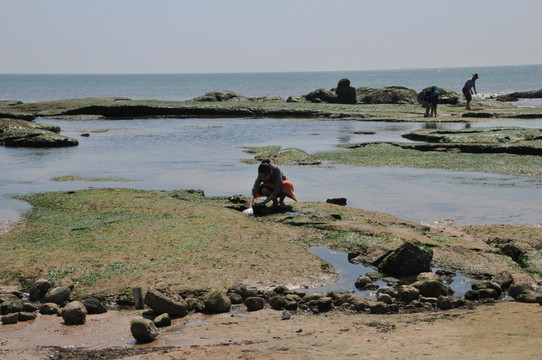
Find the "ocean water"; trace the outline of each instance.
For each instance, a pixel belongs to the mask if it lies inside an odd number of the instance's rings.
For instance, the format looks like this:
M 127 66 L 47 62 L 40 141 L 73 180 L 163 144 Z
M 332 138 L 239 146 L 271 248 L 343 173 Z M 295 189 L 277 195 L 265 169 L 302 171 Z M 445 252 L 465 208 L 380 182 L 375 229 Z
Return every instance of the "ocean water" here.
M 300 148 L 310 153 L 334 150 L 336 144 L 378 141 L 407 141 L 400 135 L 424 127 L 424 123 L 399 123 L 280 119 L 167 119 L 85 120 L 37 119 L 41 122 L 60 125 L 63 134 L 79 139 L 78 147 L 52 149 L 0 148 L 0 222 L 18 220 L 29 207 L 26 203 L 12 199 L 9 195 L 103 187 L 125 187 L 143 189 L 203 189 L 207 195 L 222 195 L 249 194 L 257 166 L 241 163 L 241 159 L 251 158 L 242 147 L 274 145 Z M 297 197 L 302 201 L 322 201 L 334 197 L 347 197 L 349 206 L 388 213 L 408 220 L 425 222 L 452 219 L 461 225 L 482 224 L 542 224 L 541 178 L 444 171 L 436 169 L 385 168 L 363 168 L 338 165 L 331 167 L 283 166 L 285 173 L 295 184 Z M 118 96 L 139 99 L 186 100 L 214 90 L 227 89 L 251 97 L 275 94 L 285 96 L 305 94 L 317 88 L 333 88 L 341 77 L 348 77 L 354 87 L 399 85 L 419 90 L 433 83 L 458 92 L 473 71 L 481 74 L 476 86 L 480 93 L 489 94 L 542 89 L 542 65 L 512 67 L 303 73 L 134 75 L 0 75 L 0 100 L 13 99 L 28 102 L 80 97 Z M 507 125 L 542 128 L 542 119 L 492 122 L 490 126 Z M 87 180 L 62 182 L 53 181 L 58 176 L 78 176 Z M 441 128 L 457 128 L 465 125 L 440 123 Z M 352 131 L 375 131 L 374 135 L 352 134 Z M 92 178 L 110 178 L 105 182 L 93 181 Z M 470 126 L 486 126 L 482 121 Z M 81 137 L 81 133 L 90 133 L 90 137 Z M 536 101 L 527 104 L 539 107 Z
M 320 88 L 330 89 L 337 86 L 338 81 L 342 78 L 349 78 L 353 87 L 367 87 L 402 86 L 419 91 L 428 86 L 435 85 L 460 93 L 464 82 L 476 72 L 481 78 L 476 82 L 478 93 L 488 95 L 542 89 L 542 65 L 524 65 L 519 66 L 425 69 L 362 71 L 302 72 L 280 73 L 188 74 L 135 74 L 89 75 L 67 74 L 63 75 L 51 74 L 0 74 L 0 100 L 17 100 L 28 102 L 89 97 L 124 97 L 132 99 L 187 100 L 217 90 L 230 90 L 249 97 L 256 97 L 274 94 L 286 98 L 293 95 L 303 95 Z

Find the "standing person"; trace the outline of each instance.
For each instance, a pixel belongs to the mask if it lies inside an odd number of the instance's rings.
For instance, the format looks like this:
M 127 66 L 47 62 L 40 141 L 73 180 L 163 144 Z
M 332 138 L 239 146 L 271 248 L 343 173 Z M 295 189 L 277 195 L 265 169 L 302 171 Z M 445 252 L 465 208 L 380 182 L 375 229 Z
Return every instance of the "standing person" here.
M 253 202 L 258 197 L 265 196 L 267 199 L 258 205 L 260 206 L 265 206 L 268 202 L 272 201 L 274 207 L 283 207 L 285 197 L 287 196 L 298 202 L 294 194 L 294 187 L 290 180 L 289 181 L 278 166 L 271 164 L 271 160 L 267 159 L 262 161 L 258 168 L 258 175 L 254 183 L 250 197 L 248 207 L 248 208 L 242 212 L 247 215 L 253 215 L 254 211 L 252 206 L 259 206 Z
M 424 117 L 429 117 L 430 107 L 430 99 L 436 90 L 437 87 L 434 84 L 431 88 L 427 88 L 423 90 L 418 95 L 418 102 L 423 106 L 421 107 L 425 108 L 425 113 Z
M 430 108 L 430 117 L 437 117 L 437 107 L 440 95 L 440 93 L 439 91 L 435 91 L 435 93 L 431 96 L 429 100 Z
M 467 110 L 471 110 L 470 105 L 470 103 L 472 99 L 472 94 L 477 94 L 476 88 L 475 86 L 475 82 L 479 77 L 477 73 L 475 73 L 472 77 L 472 78 L 466 81 L 462 90 L 466 100 L 466 108 Z

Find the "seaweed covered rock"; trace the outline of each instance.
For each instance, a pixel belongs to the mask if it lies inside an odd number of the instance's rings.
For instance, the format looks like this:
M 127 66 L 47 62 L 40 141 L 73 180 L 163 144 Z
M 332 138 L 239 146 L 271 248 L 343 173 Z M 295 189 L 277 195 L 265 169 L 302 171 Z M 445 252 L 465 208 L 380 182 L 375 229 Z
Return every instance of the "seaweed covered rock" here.
M 338 98 L 337 94 L 333 91 L 325 89 L 321 88 L 323 89 L 319 89 L 315 90 L 304 96 L 305 99 L 313 103 L 336 103 L 338 102 Z
M 203 299 L 205 310 L 210 313 L 222 313 L 230 311 L 231 307 L 231 301 L 226 294 L 219 290 L 215 290 L 206 294 L 206 295 Z
M 429 248 L 418 241 L 407 241 L 398 248 L 385 257 L 379 265 L 379 270 L 384 273 L 391 275 L 400 276 L 416 275 L 420 273 L 430 271 L 430 266 L 434 252 Z
M 226 90 L 218 91 L 209 92 L 202 96 L 194 98 L 193 101 L 211 102 L 234 101 L 248 101 L 248 98 L 232 91 Z
M 152 309 L 155 313 L 160 314 L 167 313 L 173 317 L 184 317 L 187 313 L 187 306 L 185 301 L 166 286 L 158 285 L 150 288 L 145 295 L 144 303 Z
M 0 143 L 8 147 L 59 147 L 76 146 L 79 144 L 77 140 L 72 138 L 61 135 L 47 130 L 37 129 L 22 129 L 20 130 L 9 131 L 0 134 Z
M 398 86 L 392 86 L 390 87 L 385 87 L 376 89 L 374 88 L 361 87 L 356 89 L 357 102 L 361 104 L 417 104 L 417 94 L 414 90 Z

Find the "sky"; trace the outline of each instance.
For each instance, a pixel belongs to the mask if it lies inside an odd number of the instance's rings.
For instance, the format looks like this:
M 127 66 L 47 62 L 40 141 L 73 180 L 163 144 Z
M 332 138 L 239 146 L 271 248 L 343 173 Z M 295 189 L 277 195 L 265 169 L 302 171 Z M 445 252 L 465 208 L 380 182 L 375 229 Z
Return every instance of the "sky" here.
M 216 73 L 251 72 L 329 71 L 517 65 L 542 63 L 542 47 L 539 42 L 542 31 L 542 0 L 372 0 L 259 0 L 91 0 L 0 0 L 0 73 Z

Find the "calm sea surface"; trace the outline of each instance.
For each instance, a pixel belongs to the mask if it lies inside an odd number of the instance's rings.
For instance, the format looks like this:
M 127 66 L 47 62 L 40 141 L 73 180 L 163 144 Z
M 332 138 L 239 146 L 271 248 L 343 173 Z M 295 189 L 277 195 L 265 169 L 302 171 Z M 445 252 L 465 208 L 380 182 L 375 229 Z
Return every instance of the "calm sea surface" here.
M 49 149 L 0 148 L 0 221 L 15 221 L 29 208 L 27 204 L 11 199 L 8 195 L 96 187 L 127 187 L 145 189 L 165 189 L 194 188 L 203 189 L 207 195 L 248 194 L 256 173 L 256 166 L 241 164 L 240 159 L 251 158 L 243 150 L 243 146 L 279 145 L 283 147 L 297 147 L 309 152 L 333 150 L 335 144 L 368 141 L 403 141 L 401 134 L 423 127 L 423 123 L 393 123 L 338 121 L 306 121 L 282 119 L 153 119 L 73 121 L 50 119 L 37 121 L 59 125 L 65 135 L 77 138 L 81 145 L 71 148 Z M 296 73 L 129 75 L 0 75 L 0 100 L 18 100 L 28 102 L 68 98 L 117 96 L 137 99 L 186 100 L 214 90 L 231 90 L 250 97 L 276 94 L 285 97 L 305 94 L 315 89 L 335 87 L 340 78 L 348 77 L 354 87 L 399 85 L 419 90 L 433 84 L 459 92 L 464 82 L 476 71 L 481 75 L 476 85 L 479 93 L 490 94 L 542 89 L 542 65 L 528 66 L 449 69 Z M 332 168 L 302 167 L 282 167 L 286 174 L 295 183 L 297 197 L 303 201 L 323 201 L 332 197 L 347 197 L 349 206 L 388 213 L 410 220 L 428 222 L 454 218 L 460 225 L 493 223 L 534 224 L 542 223 L 541 178 L 443 171 L 431 169 L 385 168 L 362 168 L 339 165 Z M 85 178 L 116 178 L 124 181 L 74 181 L 64 182 L 52 181 L 54 177 L 67 175 Z M 542 119 L 535 119 L 491 124 L 542 128 Z M 355 135 L 344 132 L 355 130 L 375 131 L 376 135 Z M 439 124 L 444 128 L 459 128 L 460 124 Z M 536 99 L 521 105 L 542 106 Z M 80 137 L 82 132 L 89 132 L 91 137 Z M 485 126 L 478 122 L 471 126 Z

